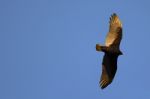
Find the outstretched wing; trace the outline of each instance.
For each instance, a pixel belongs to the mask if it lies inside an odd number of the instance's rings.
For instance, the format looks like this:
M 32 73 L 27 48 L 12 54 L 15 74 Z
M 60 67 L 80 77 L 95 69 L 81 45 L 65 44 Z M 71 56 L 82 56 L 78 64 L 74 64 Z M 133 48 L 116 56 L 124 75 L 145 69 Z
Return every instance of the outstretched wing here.
M 115 48 L 119 48 L 120 43 L 122 38 L 122 24 L 118 16 L 116 16 L 118 15 L 114 13 L 110 18 L 109 27 L 109 31 L 106 38 L 105 45 L 108 46 L 115 46 Z
M 102 72 L 100 81 L 100 85 L 102 89 L 103 89 L 109 85 L 112 81 L 115 75 L 117 68 L 117 60 L 118 56 L 116 55 L 105 53 L 104 58 L 103 56 L 102 68 Z

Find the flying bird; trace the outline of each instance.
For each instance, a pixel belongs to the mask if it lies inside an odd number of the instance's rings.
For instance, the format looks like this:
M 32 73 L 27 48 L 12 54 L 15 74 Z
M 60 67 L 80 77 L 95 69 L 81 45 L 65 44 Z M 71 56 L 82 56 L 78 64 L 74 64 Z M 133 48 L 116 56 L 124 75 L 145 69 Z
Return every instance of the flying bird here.
M 109 25 L 109 31 L 106 37 L 105 45 L 104 46 L 99 44 L 96 44 L 96 50 L 99 51 L 104 52 L 104 55 L 102 63 L 102 72 L 101 77 L 99 82 L 101 89 L 103 89 L 107 87 L 113 80 L 117 70 L 117 60 L 119 55 L 123 55 L 123 54 L 120 49 L 120 44 L 122 37 L 122 24 L 119 18 L 116 13 L 113 13 L 110 18 Z

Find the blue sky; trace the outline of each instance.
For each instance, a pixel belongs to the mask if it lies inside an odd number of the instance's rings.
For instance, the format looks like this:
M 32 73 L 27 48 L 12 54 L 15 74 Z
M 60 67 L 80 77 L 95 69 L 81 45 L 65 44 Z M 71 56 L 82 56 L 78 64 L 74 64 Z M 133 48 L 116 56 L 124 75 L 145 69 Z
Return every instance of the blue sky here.
M 149 78 L 150 72 L 149 60 L 150 54 L 149 52 L 150 48 L 149 44 L 150 40 L 150 11 L 149 0 L 123 0 L 119 1 L 109 0 L 1 0 L 0 3 L 0 58 L 0 99 L 110 99 L 108 98 L 116 99 L 150 99 L 150 80 Z M 95 51 L 95 44 L 98 43 L 104 44 L 105 38 L 108 31 L 108 25 L 109 17 L 114 12 L 118 14 L 123 24 L 123 39 L 121 45 L 121 49 L 125 55 L 119 57 L 118 66 L 118 70 L 114 80 L 110 86 L 103 90 L 99 89 L 99 81 L 101 73 L 101 65 L 103 54 Z

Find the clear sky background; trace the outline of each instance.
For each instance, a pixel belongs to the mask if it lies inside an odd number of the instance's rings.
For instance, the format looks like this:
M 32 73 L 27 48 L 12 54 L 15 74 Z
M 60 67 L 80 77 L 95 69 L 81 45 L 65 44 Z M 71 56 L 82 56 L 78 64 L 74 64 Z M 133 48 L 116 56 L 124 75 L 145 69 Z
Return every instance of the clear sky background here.
M 111 99 L 150 99 L 150 51 L 150 0 L 75 0 L 1 0 L 0 3 L 0 99 Z M 95 51 L 95 44 L 98 43 L 104 44 L 105 38 L 108 31 L 108 25 L 109 17 L 113 12 L 117 13 L 123 24 L 123 39 L 121 45 L 121 49 L 125 55 L 119 57 L 118 66 L 118 70 L 114 80 L 106 89 L 102 90 L 99 87 L 99 81 L 101 73 L 101 66 L 103 54 Z

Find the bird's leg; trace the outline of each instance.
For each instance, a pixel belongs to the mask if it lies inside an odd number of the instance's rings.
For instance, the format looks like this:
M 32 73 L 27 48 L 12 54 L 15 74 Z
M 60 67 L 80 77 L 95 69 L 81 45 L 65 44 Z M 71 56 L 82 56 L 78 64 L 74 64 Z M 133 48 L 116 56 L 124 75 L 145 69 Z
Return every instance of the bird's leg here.
M 108 51 L 108 47 L 104 46 L 99 45 L 101 44 L 96 44 L 96 50 L 98 51 L 107 52 Z

